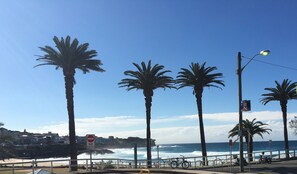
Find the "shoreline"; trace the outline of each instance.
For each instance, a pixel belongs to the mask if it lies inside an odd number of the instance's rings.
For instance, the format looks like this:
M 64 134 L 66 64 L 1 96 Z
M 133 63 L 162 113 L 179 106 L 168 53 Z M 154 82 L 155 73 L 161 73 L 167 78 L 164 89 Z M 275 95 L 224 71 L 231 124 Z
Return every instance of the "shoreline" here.
M 157 159 L 157 152 L 160 152 L 160 157 L 164 159 L 171 158 L 180 157 L 180 155 L 191 158 L 201 156 L 201 152 L 197 143 L 189 144 L 176 144 L 160 145 L 158 150 L 155 146 L 152 150 L 152 157 Z M 120 148 L 116 148 L 102 148 L 94 149 L 99 152 L 92 151 L 93 158 L 102 159 L 122 159 L 133 160 L 134 156 L 134 152 L 133 148 L 126 148 L 124 147 Z M 267 142 L 254 142 L 254 154 L 256 158 L 263 150 L 266 154 L 270 154 L 271 150 L 273 156 L 278 156 L 280 152 L 282 159 L 284 151 L 283 148 L 283 142 L 280 141 L 278 142 L 273 141 L 271 144 L 267 144 Z M 37 159 L 38 162 L 54 160 L 54 164 L 55 163 L 62 160 L 69 160 L 69 157 L 65 156 L 47 157 L 41 157 L 36 158 L 24 157 L 17 157 L 5 158 L 4 160 L 0 159 L 0 164 L 7 163 L 22 163 L 20 162 L 32 163 L 32 160 Z M 221 155 L 222 156 L 230 155 L 230 148 L 227 143 L 209 143 L 208 150 L 208 156 L 216 156 L 222 159 Z M 86 163 L 87 159 L 89 159 L 90 155 L 88 149 L 79 151 L 78 159 L 81 159 L 80 163 Z M 137 150 L 138 159 L 146 159 L 146 147 L 138 147 Z M 296 149 L 297 152 L 297 141 L 292 141 L 295 142 L 291 144 L 292 149 L 289 152 L 293 154 Z M 232 154 L 238 153 L 238 147 L 234 146 L 232 149 Z

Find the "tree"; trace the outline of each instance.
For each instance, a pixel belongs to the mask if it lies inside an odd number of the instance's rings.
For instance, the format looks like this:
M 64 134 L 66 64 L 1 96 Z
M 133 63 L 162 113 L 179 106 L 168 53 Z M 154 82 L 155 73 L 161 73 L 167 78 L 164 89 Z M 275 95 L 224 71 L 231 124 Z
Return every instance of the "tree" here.
M 243 130 L 242 134 L 245 138 L 245 140 L 247 143 L 247 149 L 249 160 L 250 161 L 254 160 L 253 159 L 252 157 L 253 149 L 253 139 L 254 135 L 259 135 L 263 140 L 263 134 L 268 133 L 269 135 L 269 131 L 271 131 L 272 130 L 264 127 L 267 125 L 260 121 L 256 121 L 256 118 L 255 118 L 251 121 L 247 119 L 246 120 L 242 120 Z M 229 135 L 228 138 L 236 136 L 238 136 L 239 130 L 239 124 L 237 124 L 234 128 L 229 131 Z
M 294 132 L 297 136 L 297 117 L 295 116 L 294 120 L 292 120 L 289 122 L 290 128 L 293 128 L 294 130 Z
M 3 128 L 4 124 L 5 123 L 0 122 L 0 146 L 1 148 L 2 144 L 6 143 L 7 141 L 11 139 L 10 137 L 4 134 L 3 135 L 3 130 L 5 130 L 5 128 Z
M 145 62 L 141 62 L 141 66 L 135 63 L 132 64 L 138 69 L 135 71 L 129 70 L 124 72 L 125 75 L 131 77 L 120 80 L 122 81 L 117 84 L 121 87 L 126 87 L 128 91 L 135 89 L 138 90 L 142 90 L 145 98 L 146 116 L 146 123 L 147 127 L 146 131 L 147 149 L 147 168 L 151 168 L 152 164 L 151 157 L 151 132 L 150 127 L 151 113 L 152 99 L 153 95 L 153 91 L 158 88 L 172 88 L 174 83 L 173 78 L 165 75 L 165 74 L 172 71 L 167 70 L 163 70 L 165 66 L 156 64 L 153 66 L 151 65 L 151 61 L 150 60 L 146 66 Z
M 0 145 L 5 142 L 5 140 L 4 135 L 3 137 L 1 130 L 0 133 Z M 1 127 L 5 126 L 4 125 L 1 121 L 0 124 L 0 131 L 2 128 Z
M 91 70 L 99 72 L 104 72 L 104 70 L 100 67 L 102 64 L 100 60 L 93 58 L 97 56 L 96 50 L 88 50 L 89 44 L 87 43 L 79 44 L 79 40 L 75 39 L 71 42 L 70 36 L 67 36 L 65 40 L 63 37 L 59 40 L 56 36 L 53 39 L 56 49 L 49 46 L 39 47 L 45 54 L 37 59 L 37 61 L 41 61 L 42 63 L 35 66 L 36 67 L 44 65 L 53 65 L 57 69 L 61 68 L 63 72 L 64 77 L 66 94 L 68 115 L 69 121 L 69 135 L 70 145 L 71 167 L 71 171 L 77 171 L 77 156 L 76 139 L 75 130 L 74 109 L 73 92 L 73 88 L 76 82 L 75 77 L 76 69 L 80 70 L 85 74 Z
M 11 135 L 7 134 L 7 129 L 3 128 L 4 124 L 5 123 L 0 122 L 0 159 L 3 160 L 7 158 L 14 157 L 15 157 L 15 149 L 14 149 L 12 144 L 13 138 Z
M 203 164 L 205 165 L 207 154 L 206 149 L 206 145 L 204 131 L 203 119 L 202 104 L 202 99 L 203 91 L 204 87 L 213 87 L 217 88 L 222 89 L 221 86 L 225 86 L 223 81 L 219 79 L 222 78 L 222 73 L 214 73 L 212 72 L 218 69 L 215 67 L 206 67 L 206 63 L 201 64 L 197 63 L 191 63 L 190 68 L 190 69 L 183 68 L 182 67 L 180 72 L 178 72 L 178 74 L 176 82 L 178 86 L 178 90 L 184 87 L 191 87 L 193 88 L 193 92 L 196 98 L 196 100 L 198 111 L 199 125 L 200 129 L 201 145 L 203 160 Z
M 265 90 L 269 93 L 263 94 L 262 93 L 263 99 L 262 97 L 261 102 L 265 105 L 270 102 L 273 101 L 279 101 L 281 107 L 283 120 L 284 132 L 285 149 L 286 153 L 286 158 L 289 159 L 289 145 L 288 141 L 287 122 L 287 106 L 288 100 L 295 99 L 296 99 L 297 96 L 295 88 L 297 83 L 295 82 L 292 83 L 292 82 L 287 79 L 284 79 L 281 85 L 279 82 L 275 81 L 276 85 L 276 87 L 274 88 L 265 88 Z

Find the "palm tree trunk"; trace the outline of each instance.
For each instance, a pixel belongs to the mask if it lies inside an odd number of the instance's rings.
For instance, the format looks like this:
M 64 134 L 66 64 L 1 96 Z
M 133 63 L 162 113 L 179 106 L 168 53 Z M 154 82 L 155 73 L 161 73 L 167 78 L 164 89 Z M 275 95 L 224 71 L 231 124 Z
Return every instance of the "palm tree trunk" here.
M 71 166 L 71 171 L 77 171 L 77 154 L 76 141 L 75 128 L 74 109 L 73 92 L 74 80 L 74 76 L 69 75 L 71 76 L 66 76 L 64 77 L 65 81 L 66 96 L 67 102 L 67 106 L 69 121 L 69 134 L 70 148 Z
M 252 155 L 253 151 L 253 139 L 251 135 L 249 135 L 249 137 L 250 139 L 248 144 L 249 148 L 248 154 L 249 162 L 253 161 L 253 153 Z
M 289 159 L 289 146 L 288 139 L 287 124 L 287 108 L 286 104 L 281 104 L 282 112 L 283 119 L 284 131 L 284 135 L 285 147 L 286 159 Z
M 253 155 L 252 157 L 253 149 L 253 138 L 252 137 L 248 132 L 246 136 L 245 137 L 245 141 L 247 142 L 246 145 L 247 143 L 247 148 L 248 160 L 249 162 L 253 161 Z
M 247 150 L 246 149 L 248 155 L 249 153 L 249 141 L 248 132 L 247 135 L 244 135 L 245 141 L 246 142 L 246 146 Z
M 151 168 L 152 167 L 151 150 L 151 132 L 150 128 L 151 112 L 152 98 L 149 94 L 148 96 L 145 96 L 146 115 L 147 130 L 146 131 L 147 136 L 146 138 L 147 144 L 146 142 L 147 146 L 147 168 Z
M 201 93 L 200 95 L 196 93 L 196 99 L 198 111 L 199 124 L 200 130 L 201 144 L 201 148 L 203 159 L 203 165 L 207 165 L 207 157 L 206 146 L 204 130 L 203 118 L 202 105 L 202 97 Z

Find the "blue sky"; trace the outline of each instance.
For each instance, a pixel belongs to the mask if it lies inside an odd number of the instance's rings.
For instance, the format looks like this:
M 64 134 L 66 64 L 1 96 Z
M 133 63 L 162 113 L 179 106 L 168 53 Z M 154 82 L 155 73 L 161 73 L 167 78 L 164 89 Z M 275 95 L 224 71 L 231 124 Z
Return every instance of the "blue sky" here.
M 114 135 L 119 137 L 136 136 L 145 136 L 145 115 L 144 98 L 141 91 L 128 92 L 123 88 L 119 88 L 117 84 L 124 77 L 123 72 L 134 68 L 132 62 L 139 63 L 143 61 L 161 64 L 173 72 L 168 74 L 175 78 L 180 68 L 187 68 L 191 62 L 207 62 L 207 66 L 216 66 L 219 72 L 223 73 L 226 87 L 221 90 L 212 88 L 204 90 L 203 99 L 203 112 L 210 115 L 205 116 L 206 140 L 210 142 L 227 141 L 227 132 L 239 121 L 236 113 L 238 109 L 237 82 L 236 70 L 237 66 L 237 52 L 241 51 L 243 56 L 252 57 L 263 49 L 271 49 L 271 54 L 266 57 L 259 56 L 255 58 L 271 63 L 295 68 L 297 61 L 294 51 L 297 47 L 297 4 L 294 0 L 258 1 L 254 0 L 188 1 L 177 0 L 151 1 L 116 1 L 110 0 L 90 1 L 60 1 L 9 0 L 1 1 L 0 18 L 0 60 L 0 120 L 8 129 L 44 132 L 51 131 L 67 135 L 67 115 L 64 82 L 61 71 L 49 66 L 35 68 L 37 55 L 43 54 L 38 47 L 48 45 L 53 46 L 53 36 L 64 37 L 69 35 L 83 43 L 88 42 L 91 49 L 97 50 L 99 59 L 103 62 L 104 73 L 91 72 L 85 75 L 80 72 L 76 74 L 77 83 L 74 88 L 75 112 L 78 136 L 93 132 L 98 136 Z M 200 142 L 198 127 L 198 119 L 193 117 L 197 112 L 195 100 L 191 88 L 178 90 L 156 90 L 153 98 L 152 117 L 152 137 L 161 143 L 182 142 Z M 269 124 L 274 133 L 264 139 L 282 140 L 282 127 L 279 103 L 270 103 L 265 106 L 259 102 L 265 87 L 275 87 L 274 80 L 281 81 L 286 78 L 296 82 L 296 71 L 254 61 L 243 71 L 243 98 L 252 100 L 252 112 L 244 114 L 244 118 L 255 118 Z M 290 101 L 288 105 L 289 119 L 297 114 L 296 101 Z M 220 128 L 225 131 L 219 140 L 214 132 Z M 161 133 L 166 130 L 172 135 L 171 139 Z M 295 140 L 297 136 L 290 134 L 288 139 Z M 243 58 L 243 65 L 249 60 Z M 189 139 L 183 138 L 186 133 Z

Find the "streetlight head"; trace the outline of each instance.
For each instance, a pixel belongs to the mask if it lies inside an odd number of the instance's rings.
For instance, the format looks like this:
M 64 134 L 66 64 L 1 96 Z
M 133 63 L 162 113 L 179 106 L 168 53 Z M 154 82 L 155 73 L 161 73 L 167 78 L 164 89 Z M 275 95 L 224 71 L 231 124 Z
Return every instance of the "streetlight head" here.
M 270 50 L 263 50 L 259 53 L 261 54 L 259 55 L 266 56 L 270 53 Z

